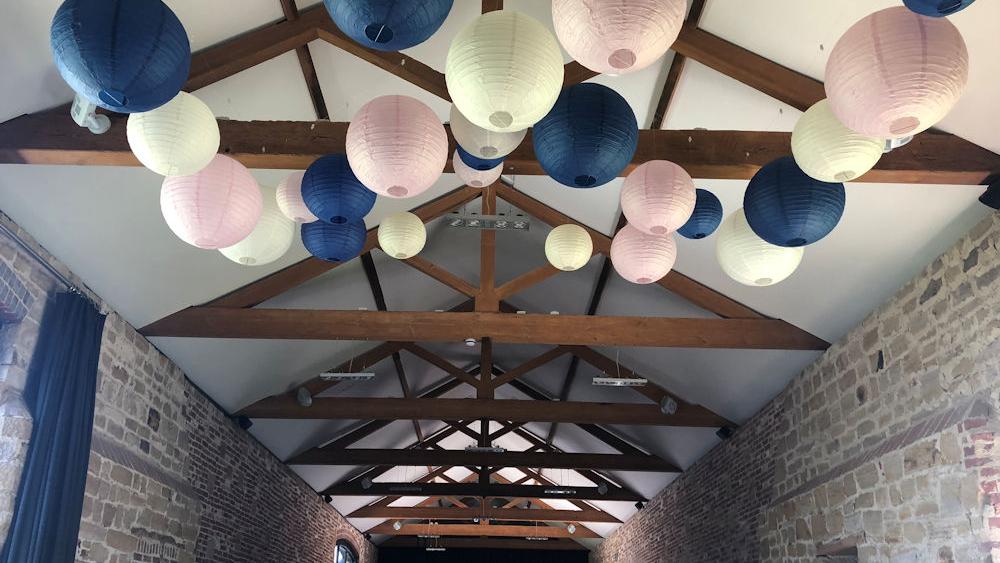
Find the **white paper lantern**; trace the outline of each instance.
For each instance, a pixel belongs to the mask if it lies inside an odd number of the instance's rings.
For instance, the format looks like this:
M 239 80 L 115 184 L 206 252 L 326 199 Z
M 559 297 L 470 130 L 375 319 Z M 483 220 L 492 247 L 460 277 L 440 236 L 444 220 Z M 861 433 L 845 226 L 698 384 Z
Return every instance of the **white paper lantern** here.
M 741 208 L 729 216 L 717 230 L 717 259 L 724 272 L 737 282 L 750 286 L 770 286 L 787 278 L 796 270 L 802 259 L 804 252 L 804 247 L 782 247 L 770 244 L 762 239 L 753 232 Z
M 563 57 L 557 41 L 544 25 L 530 17 L 514 11 L 502 10 L 481 15 L 461 30 L 452 42 L 446 60 L 445 75 L 449 94 L 461 113 L 473 123 L 490 131 L 511 132 L 525 130 L 546 115 L 557 99 L 563 84 Z
M 464 163 L 456 150 L 453 155 L 452 161 L 454 171 L 462 180 L 467 185 L 471 187 L 483 187 L 491 185 L 499 179 L 503 170 L 503 164 L 502 162 L 493 168 L 488 170 L 483 171 L 477 170 Z
M 496 132 L 477 126 L 462 115 L 454 104 L 450 112 L 450 129 L 458 145 L 475 156 L 486 159 L 491 159 L 508 155 L 521 144 L 528 130 L 508 132 Z
M 377 233 L 379 245 L 388 256 L 398 259 L 407 259 L 417 255 L 425 245 L 426 239 L 426 228 L 422 220 L 415 214 L 405 211 L 390 215 L 381 221 Z
M 792 151 L 795 161 L 802 170 L 811 177 L 825 182 L 838 183 L 851 181 L 861 176 L 873 168 L 883 154 L 884 140 L 855 132 L 843 125 L 833 113 L 828 100 L 824 99 L 813 105 L 799 118 L 792 133 L 791 142 Z
M 583 228 L 574 224 L 564 224 L 553 228 L 548 234 L 545 244 L 545 255 L 550 264 L 556 268 L 565 271 L 575 271 L 588 263 L 593 253 L 593 242 L 588 232 Z
M 217 120 L 208 106 L 196 97 L 185 92 L 179 92 L 175 97 L 165 104 L 150 111 L 130 114 L 127 123 L 127 140 L 132 151 L 140 162 L 150 170 L 164 176 L 184 176 L 198 172 L 210 163 L 218 151 L 220 143 L 220 135 Z
M 225 257 L 239 264 L 249 266 L 256 266 L 268 264 L 281 258 L 288 250 L 292 243 L 296 232 L 295 223 L 284 215 L 277 205 L 275 189 L 262 187 L 263 197 L 263 209 L 259 220 L 251 233 L 245 238 L 234 245 L 219 249 Z
M 552 11 L 554 28 L 561 44 L 572 57 L 586 68 L 602 74 L 624 74 L 645 68 L 663 55 L 676 40 L 684 20 L 687 7 L 686 0 L 552 0 Z
M 319 219 L 308 209 L 303 200 L 301 189 L 301 185 L 304 175 L 304 171 L 298 171 L 292 173 L 280 182 L 276 191 L 276 201 L 279 209 L 286 217 L 297 223 L 309 223 Z

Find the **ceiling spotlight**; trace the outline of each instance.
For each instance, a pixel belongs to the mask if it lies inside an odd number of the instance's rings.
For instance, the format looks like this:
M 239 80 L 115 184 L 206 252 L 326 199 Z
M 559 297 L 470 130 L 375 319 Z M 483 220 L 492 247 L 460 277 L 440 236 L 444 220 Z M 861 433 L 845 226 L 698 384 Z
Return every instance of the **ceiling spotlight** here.
M 567 526 L 567 530 L 570 535 L 574 534 L 576 530 L 576 526 L 571 523 Z
M 603 496 L 607 494 L 608 490 L 608 485 L 603 482 L 598 485 L 598 493 Z
M 478 524 L 480 522 L 480 518 L 478 517 L 474 517 L 473 520 L 474 523 Z
M 364 477 L 361 481 L 361 487 L 366 490 L 371 488 L 372 487 L 373 481 L 368 477 Z
M 641 510 L 644 508 L 644 504 L 640 501 L 639 501 L 637 502 L 636 502 L 634 506 L 635 506 L 637 510 Z
M 596 386 L 627 387 L 645 386 L 648 382 L 648 380 L 644 378 L 603 377 L 594 377 L 592 380 L 592 384 Z
M 323 495 L 322 497 L 324 502 L 328 504 L 332 502 L 332 496 L 328 495 Z
M 907 144 L 912 141 L 913 137 L 912 135 L 898 138 L 888 139 L 885 140 L 885 144 L 883 149 L 883 153 L 888 153 L 895 149 L 903 146 Z
M 370 372 L 342 373 L 338 372 L 326 372 L 319 375 L 320 379 L 324 381 L 365 381 L 373 379 L 376 373 Z
M 668 415 L 674 415 L 677 411 L 678 405 L 676 401 L 672 397 L 668 396 L 664 396 L 661 400 L 659 404 L 660 409 L 663 414 Z
M 442 552 L 447 551 L 445 547 L 436 546 L 438 547 L 427 547 L 426 546 L 425 551 L 432 552 Z
M 401 530 L 402 526 L 401 522 L 397 520 L 392 525 L 393 529 L 397 531 Z
M 468 347 L 475 347 L 478 341 L 474 338 L 466 338 L 464 341 L 465 346 Z
M 299 405 L 303 407 L 310 407 L 312 404 L 312 397 L 308 389 L 304 387 L 299 387 L 296 393 L 296 400 Z

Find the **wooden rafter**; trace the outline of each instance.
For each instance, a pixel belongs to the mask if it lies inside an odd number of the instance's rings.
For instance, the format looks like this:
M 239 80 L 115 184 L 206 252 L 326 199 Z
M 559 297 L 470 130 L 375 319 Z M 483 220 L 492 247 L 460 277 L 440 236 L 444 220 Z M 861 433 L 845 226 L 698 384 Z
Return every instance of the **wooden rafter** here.
M 545 541 L 528 540 L 521 538 L 463 537 L 451 537 L 441 543 L 449 548 L 456 549 L 516 550 L 522 550 L 583 551 L 589 549 L 581 544 L 569 539 L 549 539 Z M 424 548 L 427 544 L 427 540 L 411 536 L 394 536 L 381 543 L 380 547 Z
M 308 45 L 304 44 L 295 48 L 297 56 L 312 104 L 318 119 L 326 120 L 330 118 L 311 54 Z M 300 13 L 294 0 L 279 0 L 285 19 L 290 22 L 299 19 Z
M 687 57 L 681 53 L 675 52 L 670 64 L 663 88 L 654 110 L 651 129 L 661 129 L 669 107 L 684 69 Z M 705 5 L 705 0 L 693 0 L 685 20 L 691 25 L 696 27 L 702 15 Z
M 370 483 L 367 487 L 355 482 L 334 485 L 321 492 L 333 496 L 369 496 L 403 497 L 448 496 L 483 498 L 525 498 L 625 501 L 633 502 L 646 500 L 643 496 L 623 490 L 610 489 L 606 490 L 595 487 L 541 485 L 510 485 L 493 483 L 486 485 L 478 483 L 439 483 L 385 482 L 378 481 Z
M 383 518 L 396 520 L 401 519 L 436 520 L 471 520 L 475 518 L 484 518 L 492 520 L 509 521 L 565 522 L 570 521 L 600 523 L 620 523 L 619 519 L 603 511 L 595 509 L 579 510 L 504 508 L 500 509 L 488 506 L 464 508 L 449 507 L 445 508 L 436 507 L 381 507 L 367 506 L 356 510 L 346 516 L 350 518 Z
M 369 529 L 368 533 L 401 536 L 437 535 L 442 537 L 457 536 L 517 537 L 521 538 L 532 537 L 559 538 L 600 538 L 601 536 L 589 530 L 577 528 L 575 534 L 570 534 L 566 528 L 546 525 L 538 526 L 515 525 L 445 524 L 402 524 L 399 530 L 395 529 L 391 523 L 384 523 Z

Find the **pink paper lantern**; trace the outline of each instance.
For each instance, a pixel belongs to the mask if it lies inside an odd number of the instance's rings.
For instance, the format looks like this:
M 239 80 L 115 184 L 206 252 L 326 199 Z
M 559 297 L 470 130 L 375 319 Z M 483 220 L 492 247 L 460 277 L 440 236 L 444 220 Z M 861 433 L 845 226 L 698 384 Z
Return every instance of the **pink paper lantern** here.
M 825 89 L 833 112 L 842 123 L 854 131 L 874 137 L 895 138 L 916 134 L 933 126 L 947 114 L 961 96 L 968 79 L 968 52 L 961 34 L 947 18 L 932 18 L 919 15 L 902 6 L 877 11 L 857 22 L 838 40 L 827 63 L 825 77 Z
M 205 249 L 217 249 L 232 246 L 244 239 L 252 232 L 261 215 L 263 203 L 260 187 L 247 168 L 230 157 L 219 154 L 204 169 L 192 175 L 165 177 L 161 188 L 160 201 L 162 214 L 169 228 L 181 239 L 191 245 Z
M 602 74 L 624 74 L 645 68 L 663 55 L 675 41 L 683 23 L 687 7 L 686 0 L 552 0 L 553 27 L 561 44 L 574 59 L 589 69 Z
M 435 183 L 441 174 L 447 161 L 448 141 L 444 127 L 432 110 L 418 100 L 405 96 L 391 95 L 376 98 L 364 105 L 353 117 L 346 135 L 346 153 L 351 168 L 359 180 L 367 187 L 378 194 L 396 198 L 412 197 L 425 191 Z
M 466 165 L 459 155 L 457 149 L 453 155 L 452 161 L 454 171 L 467 186 L 480 188 L 491 185 L 499 179 L 503 170 L 503 164 L 502 162 L 493 168 L 488 170 L 478 170 Z
M 645 233 L 627 223 L 615 236 L 610 247 L 610 255 L 614 268 L 624 279 L 637 284 L 647 284 L 655 282 L 667 275 L 675 263 L 677 250 L 673 234 L 653 235 Z
M 683 168 L 671 162 L 662 160 L 647 161 L 636 168 L 626 177 L 620 196 L 623 212 L 629 223 L 638 229 L 648 234 L 661 235 L 674 232 L 685 224 L 693 212 L 696 201 L 696 190 L 691 178 Z
M 303 200 L 301 189 L 301 185 L 304 175 L 304 171 L 298 171 L 291 174 L 281 181 L 276 191 L 276 198 L 277 204 L 281 212 L 288 218 L 297 223 L 309 223 L 319 219 L 308 209 Z

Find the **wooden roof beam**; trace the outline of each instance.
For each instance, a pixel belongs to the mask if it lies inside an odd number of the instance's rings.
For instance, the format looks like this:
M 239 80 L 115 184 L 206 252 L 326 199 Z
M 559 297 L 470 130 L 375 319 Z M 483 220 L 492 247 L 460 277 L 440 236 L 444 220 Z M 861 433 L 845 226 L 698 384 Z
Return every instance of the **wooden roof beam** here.
M 519 485 L 467 483 L 427 483 L 373 482 L 366 488 L 359 483 L 346 483 L 334 485 L 324 490 L 321 494 L 336 496 L 382 496 L 407 497 L 450 496 L 484 498 L 522 498 L 626 501 L 630 502 L 646 501 L 645 497 L 628 491 L 609 489 L 603 492 L 597 487 L 560 486 L 556 485 Z
M 498 509 L 488 506 L 467 508 L 401 507 L 379 507 L 368 506 L 357 509 L 346 516 L 350 518 L 384 518 L 394 520 L 412 519 L 427 520 L 471 520 L 478 517 L 493 520 L 510 521 L 565 522 L 572 521 L 598 523 L 622 523 L 619 519 L 603 511 L 595 509 L 581 510 L 535 509 L 511 508 Z

